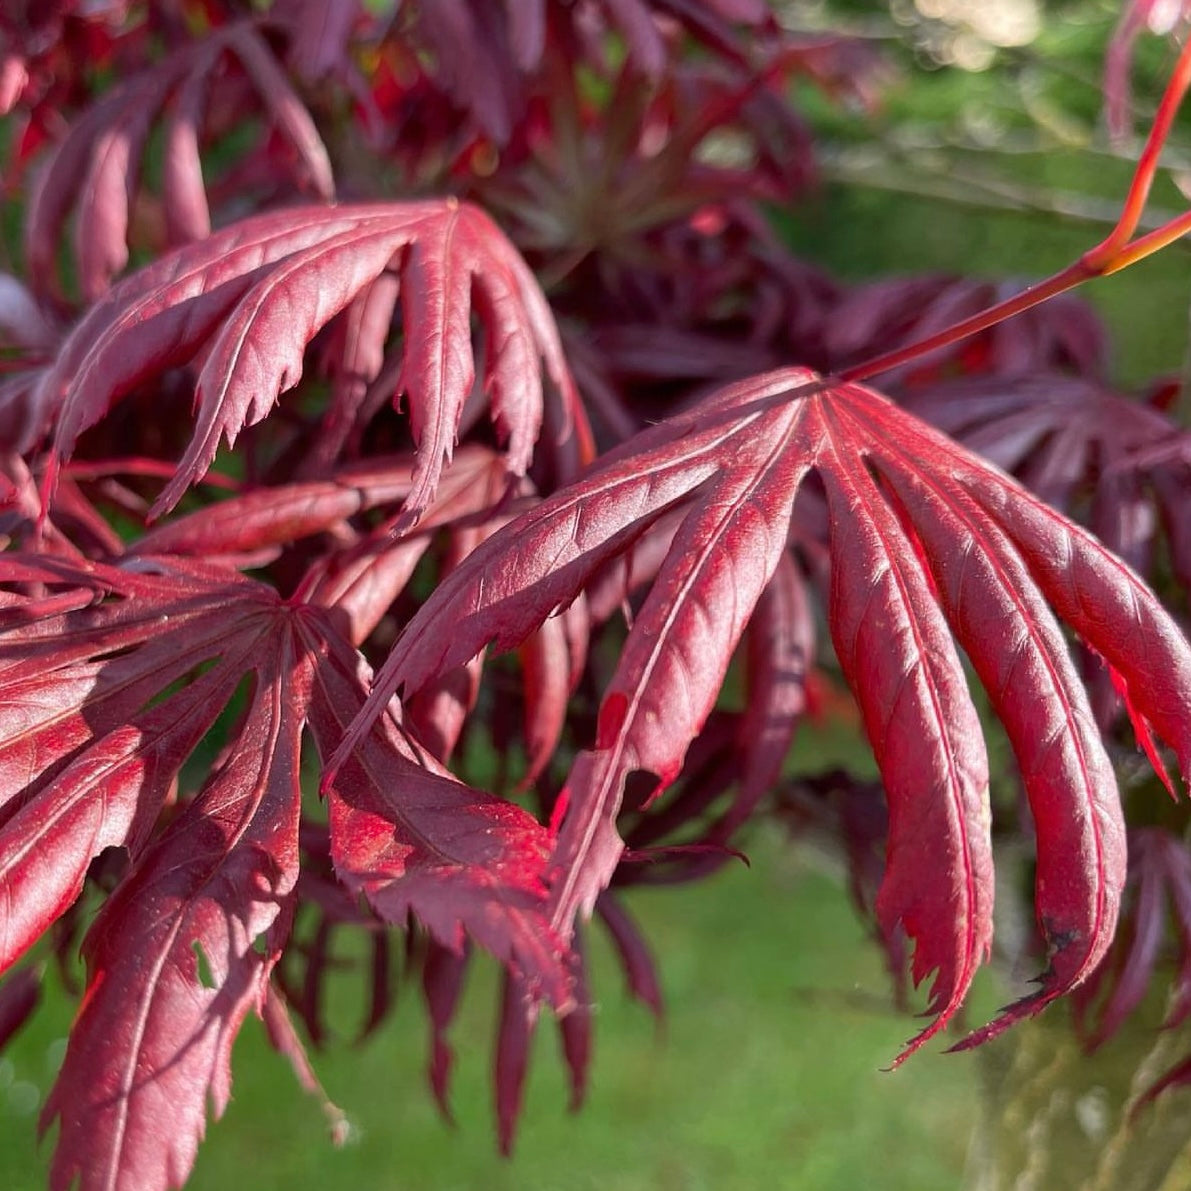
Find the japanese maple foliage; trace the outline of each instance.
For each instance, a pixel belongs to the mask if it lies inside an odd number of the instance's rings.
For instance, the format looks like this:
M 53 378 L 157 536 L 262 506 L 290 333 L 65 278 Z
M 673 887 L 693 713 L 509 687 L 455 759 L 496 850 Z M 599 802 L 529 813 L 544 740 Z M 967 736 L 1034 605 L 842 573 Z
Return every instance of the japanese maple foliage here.
M 1098 1043 L 1136 1006 L 1156 965 L 1166 889 L 1184 954 L 1191 927 L 1186 848 L 1159 827 L 1127 828 L 1113 761 L 1128 729 L 1169 789 L 1168 761 L 1191 776 L 1191 650 L 1176 617 L 1191 579 L 1191 446 L 1169 416 L 1109 389 L 1103 329 L 1070 289 L 1178 239 L 1191 215 L 1135 236 L 1162 146 L 1191 77 L 1191 50 L 1180 56 L 1114 231 L 1066 270 L 1025 291 L 937 274 L 849 288 L 787 251 L 761 203 L 795 203 L 815 181 L 814 140 L 792 97 L 798 82 L 839 103 L 875 104 L 887 70 L 867 43 L 790 33 L 763 0 L 606 0 L 365 5 L 354 0 L 164 0 L 142 5 L 50 5 L 0 22 L 0 93 L 10 194 L 24 221 L 24 266 L 0 279 L 0 534 L 0 1046 L 36 1008 L 43 976 L 82 948 L 87 985 L 42 1127 L 56 1126 L 54 1191 L 156 1191 L 185 1183 L 208 1118 L 228 1103 L 234 1036 L 254 1010 L 307 1089 L 322 1094 L 290 1014 L 322 1041 L 332 938 L 357 931 L 367 1034 L 394 1006 L 393 955 L 419 980 L 430 1024 L 430 1088 L 449 1113 L 450 1027 L 478 949 L 505 967 L 494 1060 L 500 1145 L 512 1146 L 533 1032 L 546 1013 L 556 1016 L 575 1106 L 584 1098 L 594 1040 L 587 919 L 607 931 L 633 997 L 661 1011 L 654 960 L 619 891 L 701 879 L 736 854 L 745 827 L 773 807 L 796 728 L 835 674 L 851 691 L 880 773 L 886 808 L 832 817 L 896 976 L 905 957 L 931 1017 L 896 1062 L 950 1025 L 993 946 L 995 800 L 971 674 L 1013 746 L 1036 850 L 1037 988 L 955 1045 L 973 1046 L 1075 989 L 1085 1032 Z M 1175 1019 L 1190 1005 L 1184 961 Z

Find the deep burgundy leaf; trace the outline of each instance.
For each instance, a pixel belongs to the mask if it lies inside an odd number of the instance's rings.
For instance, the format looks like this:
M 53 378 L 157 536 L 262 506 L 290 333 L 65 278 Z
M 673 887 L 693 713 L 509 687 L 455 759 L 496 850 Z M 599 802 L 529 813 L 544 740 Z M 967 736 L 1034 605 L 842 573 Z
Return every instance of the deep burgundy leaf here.
M 504 977 L 494 1065 L 494 1076 L 498 1142 L 501 1153 L 507 1156 L 511 1154 L 523 1103 L 529 1051 L 537 1018 L 537 1014 L 533 996 L 523 980 L 511 972 L 506 972 Z
M 1129 882 L 1132 887 L 1114 945 L 1092 977 L 1076 991 L 1075 1002 L 1079 1026 L 1089 1050 L 1095 1049 L 1116 1033 L 1126 1018 L 1140 1005 L 1153 977 L 1165 927 L 1164 887 L 1168 881 L 1186 880 L 1187 852 L 1163 829 L 1153 828 L 1129 832 Z M 1104 998 L 1090 1021 L 1088 1011 L 1096 998 Z M 1172 864 L 1167 863 L 1168 844 Z
M 1160 532 L 1166 532 L 1176 577 L 1185 587 L 1191 585 L 1191 570 L 1183 543 L 1184 507 L 1191 471 L 1183 456 L 1189 438 L 1169 416 L 1147 404 L 1126 397 L 1091 379 L 1043 373 L 1020 377 L 985 377 L 929 386 L 902 399 L 908 408 L 1013 474 L 1049 504 L 1087 524 L 1102 542 L 1144 574 L 1153 570 Z
M 605 34 L 621 37 L 634 72 L 656 84 L 675 67 L 672 28 L 678 24 L 719 57 L 740 67 L 749 61 L 750 43 L 736 26 L 743 26 L 754 41 L 778 28 L 768 7 L 759 0 L 599 0 L 599 4 L 578 6 L 549 4 L 546 0 L 506 0 L 501 4 L 478 0 L 442 0 L 416 9 L 416 36 L 430 50 L 431 70 L 438 83 L 469 111 L 478 127 L 500 145 L 508 141 L 522 116 L 533 76 L 541 73 L 552 52 L 594 59 L 591 65 L 601 65 L 606 53 Z M 798 40 L 790 33 L 785 41 Z
M 0 1053 L 33 1014 L 41 1000 L 42 988 L 42 974 L 36 967 L 25 967 L 12 973 L 0 983 Z
M 656 970 L 652 955 L 635 921 L 614 895 L 604 892 L 597 901 L 597 912 L 609 933 L 626 974 L 629 990 L 633 996 L 647 1006 L 656 1016 L 661 1017 L 663 1003 Z
M 456 1014 L 468 965 L 469 951 L 457 951 L 431 941 L 428 946 L 423 968 L 422 986 L 431 1028 L 431 1056 L 428 1065 L 429 1082 L 440 1110 L 448 1121 L 453 1120 L 449 1105 L 449 1087 L 454 1055 L 446 1034 Z
M 352 438 L 358 435 L 370 412 L 368 406 L 388 396 L 374 392 L 374 382 L 382 384 L 382 372 L 386 364 L 385 346 L 391 331 L 400 289 L 398 277 L 384 272 L 355 298 L 334 325 L 334 338 L 324 365 L 333 378 L 331 403 L 323 423 L 323 431 L 315 442 L 308 466 L 316 470 L 333 462 Z
M 568 636 L 566 622 L 576 605 L 572 605 L 558 616 L 547 619 L 520 649 L 523 672 L 525 708 L 525 734 L 528 765 L 522 784 L 527 786 L 537 779 L 552 758 L 563 732 L 569 696 L 573 693 L 574 684 L 583 669 L 583 655 L 576 659 Z
M 586 954 L 582 937 L 578 935 L 575 946 L 575 1007 L 558 1021 L 561 1048 L 569 1077 L 570 1088 L 569 1111 L 576 1112 L 582 1108 L 587 1094 L 593 1044 L 594 1012 L 589 989 Z
M 88 299 L 98 298 L 127 263 L 130 208 L 139 184 L 140 160 L 154 122 L 173 97 L 175 101 L 168 118 L 163 167 L 163 204 L 167 225 L 174 243 L 200 238 L 211 230 L 198 147 L 201 120 L 218 65 L 227 55 L 237 63 L 257 98 L 295 152 L 310 190 L 324 199 L 333 198 L 334 186 L 328 157 L 314 124 L 263 40 L 251 24 L 236 24 L 214 32 L 210 37 L 171 54 L 158 65 L 111 90 L 80 119 L 46 165 L 29 204 L 26 249 L 31 272 L 38 286 L 49 287 L 55 275 L 58 234 L 71 208 L 77 205 L 76 246 L 80 288 Z
M 329 555 L 309 577 L 309 602 L 337 609 L 348 617 L 350 639 L 356 645 L 368 638 L 410 579 L 432 542 L 434 531 L 455 524 L 483 524 L 495 503 L 507 490 L 505 467 L 499 455 L 471 444 L 460 449 L 446 469 L 436 496 L 416 528 L 396 533 L 390 520 L 345 550 Z M 408 489 L 412 484 L 414 463 L 411 457 L 402 472 Z
M 1101 379 L 1106 367 L 1107 339 L 1103 326 L 1090 306 L 1078 297 L 1065 295 L 992 327 L 980 335 L 926 355 L 883 376 L 883 384 L 910 387 L 954 373 L 993 373 L 1003 379 L 1029 377 L 1041 372 L 1074 373 L 1093 379 Z M 938 331 L 1023 289 L 1021 282 L 992 283 L 940 274 L 884 279 L 861 286 L 844 295 L 824 324 L 825 350 L 830 367 L 835 370 Z
M 477 701 L 485 659 L 482 653 L 467 663 L 447 672 L 408 701 L 404 708 L 407 723 L 435 760 L 446 763 L 458 744 L 466 721 Z
M 788 553 L 784 555 L 758 602 L 747 633 L 747 702 L 740 726 L 740 749 L 743 755 L 740 791 L 720 829 L 726 837 L 751 815 L 758 803 L 776 785 L 799 722 L 807 707 L 807 678 L 815 653 L 815 626 L 808 593 L 800 571 Z

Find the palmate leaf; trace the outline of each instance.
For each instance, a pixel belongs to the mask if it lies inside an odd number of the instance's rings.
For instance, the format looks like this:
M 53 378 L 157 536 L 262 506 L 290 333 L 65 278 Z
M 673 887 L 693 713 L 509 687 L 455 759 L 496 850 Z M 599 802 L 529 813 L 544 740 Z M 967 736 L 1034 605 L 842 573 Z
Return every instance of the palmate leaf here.
M 299 757 L 306 723 L 324 756 L 365 700 L 370 672 L 352 646 L 338 636 L 325 613 L 224 568 L 177 557 L 141 555 L 114 566 L 11 555 L 0 558 L 0 580 L 13 589 L 0 612 L 0 765 L 4 778 L 0 820 L 0 972 L 14 965 L 79 895 L 90 861 L 107 847 L 126 848 L 131 868 L 87 935 L 88 989 L 45 1120 L 61 1124 L 51 1184 L 56 1189 L 179 1186 L 189 1171 L 210 1104 L 217 1115 L 228 1101 L 230 1046 L 248 1009 L 261 1009 L 268 974 L 288 936 L 298 871 Z M 552 836 L 527 812 L 424 765 L 395 721 L 382 717 L 329 794 L 331 852 L 338 876 L 349 891 L 365 893 L 378 915 L 403 926 L 412 912 L 443 947 L 460 949 L 467 934 L 491 949 L 537 993 L 564 1010 L 571 1001 L 567 946 L 550 925 L 545 877 Z M 182 765 L 242 687 L 247 700 L 206 783 L 160 827 Z
M 1094 968 L 1112 939 L 1125 872 L 1125 841 L 1116 781 L 1052 609 L 1120 675 L 1144 740 L 1152 730 L 1175 748 L 1184 774 L 1191 772 L 1191 648 L 1145 584 L 1094 539 L 996 470 L 870 390 L 854 384 L 825 388 L 806 370 L 786 370 L 728 387 L 690 412 L 649 429 L 606 457 L 589 475 L 525 513 L 475 551 L 414 616 L 381 669 L 369 704 L 332 761 L 341 763 L 395 690 L 408 696 L 489 644 L 508 649 L 577 595 L 597 569 L 627 548 L 658 519 L 678 508 L 683 518 L 602 700 L 595 747 L 578 755 L 568 778 L 553 865 L 550 903 L 556 928 L 568 931 L 576 912 L 589 913 L 622 853 L 615 823 L 626 778 L 643 769 L 664 789 L 712 709 L 735 645 L 783 553 L 796 489 L 812 470 L 828 500 L 831 557 L 830 630 L 882 773 L 890 808 L 889 856 L 877 909 L 886 930 L 900 921 L 915 942 L 914 979 L 934 976 L 929 1003 L 937 1019 L 910 1044 L 912 1050 L 952 1018 L 992 940 L 993 885 L 986 757 L 956 643 L 964 648 L 1015 748 L 1037 828 L 1036 912 L 1051 953 L 1039 988 L 971 1038 L 977 1042 L 1075 986 Z
M 438 201 L 288 209 L 244 220 L 196 244 L 174 251 L 113 287 L 75 329 L 38 385 L 17 449 L 28 450 L 53 422 L 53 456 L 69 458 L 79 436 L 118 400 L 173 367 L 201 360 L 196 388 L 197 427 L 176 473 L 159 498 L 153 512 L 167 511 L 210 465 L 220 444 L 267 417 L 279 393 L 298 384 L 306 346 L 322 327 L 357 300 L 366 301 L 370 286 L 383 274 L 394 273 L 400 281 L 403 318 L 402 370 L 393 398 L 406 394 L 419 465 L 406 504 L 411 517 L 421 512 L 432 497 L 444 462 L 450 459 L 462 410 L 476 377 L 470 323 L 473 307 L 487 336 L 484 383 L 510 472 L 521 474 L 528 465 L 542 419 L 541 360 L 559 392 L 573 433 L 583 434 L 580 414 L 550 311 L 526 264 L 487 216 L 465 203 Z

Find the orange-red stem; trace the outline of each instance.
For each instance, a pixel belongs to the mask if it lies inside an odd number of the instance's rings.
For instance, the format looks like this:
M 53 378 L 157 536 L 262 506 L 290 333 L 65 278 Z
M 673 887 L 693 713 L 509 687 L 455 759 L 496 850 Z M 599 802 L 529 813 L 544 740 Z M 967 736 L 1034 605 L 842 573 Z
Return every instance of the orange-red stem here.
M 840 371 L 832 380 L 843 382 L 861 381 L 904 364 L 982 331 L 1096 277 L 1114 273 L 1167 246 L 1191 230 L 1191 212 L 1187 212 L 1136 239 L 1132 239 L 1144 211 L 1163 149 L 1177 112 L 1191 83 L 1191 41 L 1181 52 L 1150 129 L 1119 218 L 1109 235 L 1067 268 L 1009 298 L 959 322 L 937 334 Z M 810 395 L 810 388 L 796 392 L 798 396 Z

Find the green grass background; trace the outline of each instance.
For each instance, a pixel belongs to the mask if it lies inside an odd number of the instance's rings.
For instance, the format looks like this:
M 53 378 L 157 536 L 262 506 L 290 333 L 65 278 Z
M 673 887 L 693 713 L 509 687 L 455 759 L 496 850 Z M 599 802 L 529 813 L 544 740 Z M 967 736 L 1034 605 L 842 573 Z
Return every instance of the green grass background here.
M 441 1121 L 424 1087 L 425 1024 L 414 989 L 381 1034 L 362 1048 L 335 1044 L 316 1060 L 328 1093 L 349 1115 L 356 1137 L 340 1151 L 330 1146 L 320 1109 L 295 1086 L 287 1065 L 269 1049 L 260 1024 L 251 1018 L 236 1046 L 234 1099 L 224 1119 L 211 1127 L 190 1185 L 195 1190 L 295 1191 L 332 1186 L 388 1191 L 491 1189 L 495 1191 L 747 1191 L 759 1188 L 882 1188 L 891 1191 L 940 1191 L 958 1186 L 976 1107 L 976 1057 L 924 1052 L 895 1072 L 882 1071 L 917 1025 L 890 1009 L 885 975 L 841 891 L 838 877 L 813 850 L 794 850 L 774 832 L 755 840 L 753 867 L 736 866 L 698 888 L 640 892 L 632 903 L 662 957 L 668 1012 L 663 1027 L 628 999 L 606 946 L 594 948 L 597 1046 L 589 1104 L 571 1117 L 552 1026 L 539 1030 L 524 1122 L 515 1154 L 508 1162 L 496 1156 L 490 1113 L 489 1074 L 496 987 L 489 964 L 470 989 L 457 1031 L 456 1127 Z M 29 1191 L 43 1186 L 49 1146 L 35 1147 L 36 1100 L 47 1090 L 63 1046 L 71 1006 L 52 1003 L 0 1062 L 0 1188 Z

